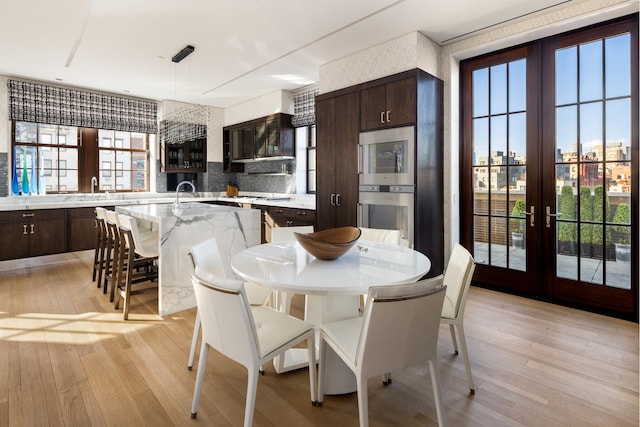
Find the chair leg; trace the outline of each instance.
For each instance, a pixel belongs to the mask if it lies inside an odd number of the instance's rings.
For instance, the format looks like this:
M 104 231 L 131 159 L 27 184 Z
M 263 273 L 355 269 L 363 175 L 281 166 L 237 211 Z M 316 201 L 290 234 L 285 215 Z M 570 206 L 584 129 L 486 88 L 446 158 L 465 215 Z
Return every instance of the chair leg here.
M 316 406 L 318 402 L 317 402 L 316 365 L 314 362 L 310 362 L 316 360 L 315 355 L 315 336 L 310 336 L 307 340 L 307 345 L 310 364 L 309 362 L 310 387 L 311 401 L 314 406 Z
M 368 427 L 368 389 L 367 385 L 368 383 L 368 379 L 357 375 L 357 397 L 358 401 L 359 417 L 360 427 Z
M 319 345 L 319 349 L 320 355 L 319 354 L 318 375 L 318 388 L 317 401 L 319 406 L 321 406 L 323 402 L 323 389 L 325 384 L 326 370 L 324 364 L 326 363 L 327 351 L 327 346 L 325 341 L 321 337 Z
M 449 324 L 449 326 L 452 342 L 454 349 L 454 354 L 458 355 L 458 348 L 457 344 L 455 328 L 453 324 Z
M 253 419 L 257 389 L 257 384 L 259 375 L 258 370 L 249 368 L 248 370 L 247 389 L 247 393 L 245 409 L 244 426 L 247 427 L 251 427 L 253 423 Z
M 201 323 L 198 311 L 196 315 L 194 326 L 192 340 L 187 369 L 192 370 L 195 354 Z
M 468 354 L 468 349 L 466 343 L 466 338 L 464 332 L 463 324 L 461 323 L 456 326 L 459 330 L 460 341 L 460 345 L 465 367 L 467 377 L 468 385 L 470 389 L 470 394 L 475 394 L 475 390 L 472 377 L 469 355 Z
M 191 418 L 195 420 L 197 413 L 198 409 L 201 390 L 204 378 L 205 370 L 207 361 L 209 346 L 203 341 L 201 346 L 200 359 L 199 359 L 194 393 L 192 403 L 191 414 Z
M 444 407 L 442 397 L 442 392 L 440 376 L 439 365 L 437 359 L 433 359 L 428 361 L 435 403 L 437 413 L 438 425 L 442 427 L 445 425 L 444 411 Z

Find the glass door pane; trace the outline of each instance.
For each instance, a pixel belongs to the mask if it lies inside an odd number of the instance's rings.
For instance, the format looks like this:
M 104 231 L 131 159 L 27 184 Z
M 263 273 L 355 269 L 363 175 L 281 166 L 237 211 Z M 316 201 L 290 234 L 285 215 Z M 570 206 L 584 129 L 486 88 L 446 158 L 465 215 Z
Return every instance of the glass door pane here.
M 526 185 L 527 176 L 526 81 L 526 59 L 522 58 L 474 70 L 472 74 L 472 119 L 474 239 L 474 255 L 476 262 L 489 266 L 526 271 L 527 250 L 525 245 L 527 228 Z
M 555 144 L 556 162 L 555 166 L 556 200 L 556 277 L 580 282 L 631 289 L 630 239 L 631 173 L 631 75 L 629 63 L 630 33 L 559 48 L 555 52 Z

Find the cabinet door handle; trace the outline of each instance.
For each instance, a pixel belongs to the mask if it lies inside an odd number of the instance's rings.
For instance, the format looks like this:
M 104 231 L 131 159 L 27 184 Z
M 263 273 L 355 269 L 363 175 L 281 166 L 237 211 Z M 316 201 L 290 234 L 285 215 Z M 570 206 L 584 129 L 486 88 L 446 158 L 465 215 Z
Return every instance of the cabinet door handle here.
M 336 194 L 334 193 L 333 192 L 330 196 L 330 204 L 333 206 L 337 205 L 336 204 Z
M 33 213 L 29 213 L 27 214 L 23 213 L 22 216 L 24 218 L 33 217 L 36 215 Z
M 341 206 L 340 201 L 341 196 L 340 194 L 336 194 L 336 206 L 340 207 Z
M 303 211 L 298 211 L 298 215 L 301 216 L 306 216 L 307 213 Z
M 389 123 L 391 122 L 390 117 L 390 111 L 387 111 L 386 114 L 386 122 Z
M 380 123 L 383 124 L 385 123 L 385 118 L 384 120 L 385 113 L 383 110 L 380 114 Z
M 278 213 L 283 213 L 283 210 L 281 209 L 275 209 L 275 212 Z
M 27 224 L 23 224 L 23 235 L 27 235 L 28 234 L 27 231 Z
M 363 146 L 359 144 L 358 146 L 357 153 L 357 169 L 358 167 L 357 173 L 362 175 L 363 171 L 363 154 L 364 148 Z
M 34 224 L 30 224 L 30 234 L 34 234 Z

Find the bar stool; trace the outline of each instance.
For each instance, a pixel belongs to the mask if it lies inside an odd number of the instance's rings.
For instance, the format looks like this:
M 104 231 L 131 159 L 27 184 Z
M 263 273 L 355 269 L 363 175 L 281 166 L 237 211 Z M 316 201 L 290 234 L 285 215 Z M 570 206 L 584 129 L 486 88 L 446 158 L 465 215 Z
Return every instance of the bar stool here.
M 106 218 L 105 209 L 101 207 L 95 207 L 96 219 L 96 226 L 97 230 L 96 239 L 96 247 L 94 255 L 94 263 L 93 267 L 92 280 L 96 282 L 96 274 L 97 276 L 97 287 L 101 288 L 102 278 L 105 266 L 105 258 L 108 239 L 108 232 L 106 228 Z
M 115 283 L 118 283 L 119 265 L 122 262 L 120 258 L 120 248 L 121 246 L 119 228 L 119 214 L 112 210 L 105 210 L 106 226 L 107 232 L 106 256 L 104 273 L 103 290 L 104 295 L 110 288 L 110 302 L 114 302 Z
M 120 273 L 115 294 L 115 309 L 119 309 L 120 301 L 124 303 L 123 312 L 124 320 L 128 320 L 131 295 L 157 289 L 158 285 L 157 281 L 158 273 L 155 263 L 159 255 L 159 239 L 156 233 L 155 241 L 149 234 L 143 241 L 138 230 L 136 219 L 120 213 L 119 220 L 120 246 L 119 250 L 120 256 Z

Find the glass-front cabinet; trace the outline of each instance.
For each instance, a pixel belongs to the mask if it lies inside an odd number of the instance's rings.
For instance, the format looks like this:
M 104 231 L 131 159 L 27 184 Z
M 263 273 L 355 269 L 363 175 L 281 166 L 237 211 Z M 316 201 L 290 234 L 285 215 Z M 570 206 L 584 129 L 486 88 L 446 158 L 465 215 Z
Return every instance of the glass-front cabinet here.
M 225 127 L 223 131 L 223 151 L 224 171 L 229 172 L 241 172 L 243 162 L 271 158 L 293 157 L 295 153 L 294 140 L 294 129 L 291 123 L 292 115 L 281 113 Z
M 206 172 L 206 138 L 202 138 L 189 141 L 187 141 L 179 145 L 164 144 L 164 172 Z

